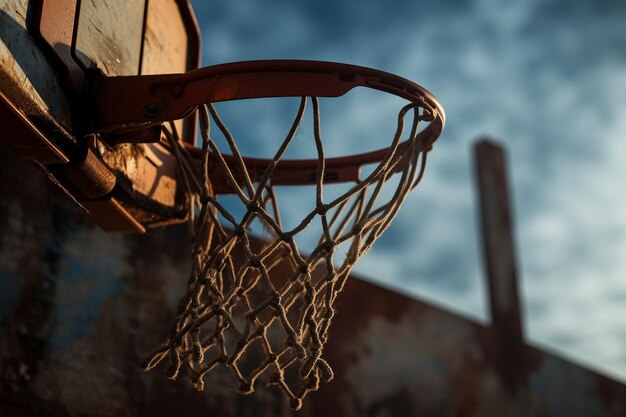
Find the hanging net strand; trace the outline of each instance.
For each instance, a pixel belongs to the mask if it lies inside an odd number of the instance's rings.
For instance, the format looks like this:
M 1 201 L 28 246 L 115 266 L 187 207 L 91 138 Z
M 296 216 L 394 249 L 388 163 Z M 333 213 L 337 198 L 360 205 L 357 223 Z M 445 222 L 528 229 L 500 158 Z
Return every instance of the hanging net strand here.
M 327 162 L 321 130 L 320 104 L 316 96 L 311 98 L 317 166 L 315 176 L 315 207 L 293 228 L 286 230 L 282 223 L 272 178 L 285 152 L 293 141 L 304 116 L 308 99 L 303 97 L 290 129 L 274 156 L 258 177 L 252 175 L 231 134 L 213 106 L 206 105 L 199 108 L 202 140 L 202 169 L 195 168 L 175 137 L 168 137 L 169 145 L 177 159 L 188 196 L 192 226 L 193 263 L 186 291 L 180 302 L 168 338 L 142 364 L 147 371 L 162 362 L 168 363 L 164 375 L 174 380 L 183 372 L 188 375 L 196 388 L 202 390 L 208 374 L 219 367 L 227 368 L 233 375 L 236 389 L 243 394 L 251 394 L 261 383 L 278 386 L 288 398 L 293 409 L 300 409 L 304 396 L 319 388 L 320 381 L 330 382 L 334 373 L 323 356 L 335 310 L 335 303 L 347 280 L 353 266 L 387 228 L 408 194 L 424 178 L 426 155 L 432 144 L 423 142 L 419 134 L 419 123 L 432 121 L 431 110 L 414 102 L 400 109 L 395 133 L 390 146 L 376 168 L 341 195 L 326 203 L 324 192 L 327 175 Z M 211 174 L 220 171 L 234 195 L 246 209 L 239 220 L 212 193 Z M 306 256 L 299 250 L 294 237 L 314 226 L 322 225 L 316 247 Z M 211 137 L 211 120 L 225 138 L 230 156 L 225 156 Z M 251 235 L 251 224 L 259 221 L 270 236 L 263 241 Z M 408 113 L 412 115 L 410 134 L 403 140 Z M 345 256 L 337 263 L 337 249 L 343 245 L 347 247 Z

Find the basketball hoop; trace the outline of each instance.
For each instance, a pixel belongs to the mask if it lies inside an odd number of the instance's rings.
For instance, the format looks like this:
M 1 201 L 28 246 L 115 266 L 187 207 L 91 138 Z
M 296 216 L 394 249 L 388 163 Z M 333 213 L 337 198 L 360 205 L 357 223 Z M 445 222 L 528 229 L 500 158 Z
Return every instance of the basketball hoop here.
M 293 409 L 300 409 L 304 396 L 318 389 L 320 381 L 330 381 L 333 377 L 332 368 L 323 358 L 336 301 L 356 261 L 368 251 L 394 218 L 409 192 L 419 184 L 425 172 L 427 154 L 443 130 L 445 117 L 442 107 L 433 96 L 419 85 L 394 75 L 367 68 L 335 63 L 303 61 L 260 61 L 219 65 L 176 75 L 102 78 L 99 83 L 97 131 L 106 133 L 176 120 L 199 110 L 203 148 L 196 148 L 168 134 L 168 144 L 177 161 L 187 192 L 190 223 L 193 236 L 193 266 L 186 293 L 181 300 L 168 339 L 146 359 L 145 370 L 152 369 L 167 358 L 170 362 L 165 376 L 175 380 L 184 370 L 199 390 L 203 389 L 205 376 L 219 364 L 231 369 L 241 393 L 250 394 L 261 380 L 279 386 L 289 399 Z M 396 131 L 387 148 L 347 157 L 326 158 L 320 129 L 321 119 L 318 97 L 339 97 L 356 87 L 367 87 L 400 97 L 408 102 L 398 113 Z M 272 159 L 247 158 L 242 156 L 233 138 L 211 103 L 222 101 L 268 97 L 301 97 L 299 109 L 288 133 Z M 305 213 L 296 227 L 287 229 L 281 223 L 279 203 L 273 188 L 282 185 L 310 186 L 315 194 L 315 206 Z M 303 119 L 308 101 L 312 104 L 316 158 L 308 160 L 283 160 L 284 153 L 292 142 Z M 293 238 L 312 225 L 314 219 L 321 224 L 318 244 L 307 256 L 301 252 Z M 218 194 L 234 194 L 245 207 L 245 214 L 238 220 L 219 200 Z M 329 183 L 352 183 L 353 187 L 331 201 L 324 200 L 324 187 Z M 256 219 L 264 225 L 271 237 L 263 243 L 250 234 L 249 226 Z M 212 122 L 220 129 L 228 144 L 228 155 L 219 149 L 209 132 Z M 253 369 L 245 369 L 246 355 L 263 358 Z M 369 175 L 360 178 L 360 168 L 367 164 L 378 164 Z M 347 248 L 345 259 L 336 265 L 334 257 L 339 247 Z M 411 119 L 408 137 L 403 137 L 409 114 Z

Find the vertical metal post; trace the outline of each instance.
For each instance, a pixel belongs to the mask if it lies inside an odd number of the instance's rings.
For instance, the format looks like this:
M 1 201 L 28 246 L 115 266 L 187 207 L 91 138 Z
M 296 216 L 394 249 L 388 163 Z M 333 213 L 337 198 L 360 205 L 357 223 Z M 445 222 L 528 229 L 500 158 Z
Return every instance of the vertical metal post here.
M 523 329 L 518 291 L 513 232 L 512 227 L 513 222 L 510 208 L 504 149 L 491 142 L 484 140 L 475 145 L 476 172 L 480 198 L 484 258 L 488 280 L 489 296 L 493 330 L 496 338 L 498 367 L 506 385 L 514 390 L 525 367 L 524 352 Z

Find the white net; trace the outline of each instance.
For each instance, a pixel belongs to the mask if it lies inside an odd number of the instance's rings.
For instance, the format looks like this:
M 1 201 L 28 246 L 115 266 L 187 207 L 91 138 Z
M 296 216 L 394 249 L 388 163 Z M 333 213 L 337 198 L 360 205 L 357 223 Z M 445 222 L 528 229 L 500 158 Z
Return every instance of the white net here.
M 232 136 L 211 104 L 200 108 L 202 147 L 202 172 L 198 173 L 175 139 L 170 137 L 170 144 L 179 162 L 182 176 L 188 187 L 193 238 L 193 266 L 186 293 L 179 303 L 177 315 L 167 340 L 147 358 L 144 365 L 147 371 L 168 358 L 167 378 L 176 379 L 183 371 L 189 376 L 197 389 L 203 390 L 206 374 L 220 365 L 232 371 L 237 389 L 243 394 L 250 394 L 262 383 L 278 386 L 289 399 L 292 408 L 299 409 L 305 395 L 318 389 L 320 381 L 329 381 L 334 377 L 331 367 L 323 358 L 337 299 L 359 257 L 368 251 L 394 218 L 408 193 L 419 183 L 424 173 L 427 153 L 433 143 L 423 143 L 418 130 L 420 123 L 432 121 L 433 116 L 429 110 L 415 103 L 403 107 L 398 115 L 396 132 L 386 154 L 374 170 L 332 201 L 325 202 L 324 191 L 327 176 L 323 142 L 320 132 L 320 112 L 318 98 L 312 97 L 315 146 L 317 150 L 317 172 L 313 180 L 316 204 L 295 227 L 285 230 L 281 222 L 272 176 L 303 119 L 308 99 L 304 96 L 289 133 L 268 165 L 254 182 Z M 245 214 L 237 220 L 211 191 L 211 171 L 220 170 L 232 192 L 245 207 Z M 295 237 L 305 229 L 320 226 L 318 245 L 305 256 L 296 244 Z M 228 162 L 210 135 L 211 118 L 226 139 L 231 157 Z M 271 237 L 262 241 L 251 235 L 250 226 L 255 221 L 260 221 Z M 403 139 L 408 112 L 412 112 L 410 133 Z M 337 251 L 342 246 L 346 254 L 337 262 Z M 200 213 L 193 217 L 197 205 Z

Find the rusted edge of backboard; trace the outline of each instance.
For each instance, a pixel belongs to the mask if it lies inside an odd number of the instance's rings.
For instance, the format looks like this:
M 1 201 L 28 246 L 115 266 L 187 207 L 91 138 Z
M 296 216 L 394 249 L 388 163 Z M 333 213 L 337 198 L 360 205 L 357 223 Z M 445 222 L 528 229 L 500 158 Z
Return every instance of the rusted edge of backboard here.
M 187 62 L 186 67 L 187 71 L 193 70 L 199 68 L 201 63 L 201 37 L 199 25 L 189 0 L 176 0 L 180 10 L 188 36 Z M 197 112 L 193 112 L 193 114 L 187 117 L 183 127 L 182 140 L 191 144 L 195 145 L 197 133 Z M 151 1 L 147 0 L 147 4 Z
M 201 59 L 201 39 L 199 25 L 189 0 L 176 0 L 180 9 L 181 15 L 184 21 L 184 24 L 187 29 L 189 37 L 188 40 L 187 69 L 188 70 L 199 68 Z
M 87 211 L 90 216 L 106 231 L 144 233 L 145 229 L 121 204 L 113 194 L 115 179 L 102 170 L 106 169 L 93 153 L 88 150 L 84 159 L 85 163 L 77 164 L 70 164 L 70 158 L 41 132 L 4 94 L 0 91 L 0 138 L 6 143 L 19 155 L 35 162 L 66 193 L 71 195 L 74 200 Z M 103 184 L 97 192 L 92 193 L 86 188 L 84 178 L 87 174 L 99 181 L 88 182 L 89 186 Z
M 46 138 L 24 114 L 0 91 L 0 123 L 3 127 L 0 131 L 0 136 L 6 143 L 10 145 L 17 154 L 26 158 L 34 160 L 41 164 L 65 164 L 69 162 L 69 158 L 56 145 Z

